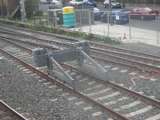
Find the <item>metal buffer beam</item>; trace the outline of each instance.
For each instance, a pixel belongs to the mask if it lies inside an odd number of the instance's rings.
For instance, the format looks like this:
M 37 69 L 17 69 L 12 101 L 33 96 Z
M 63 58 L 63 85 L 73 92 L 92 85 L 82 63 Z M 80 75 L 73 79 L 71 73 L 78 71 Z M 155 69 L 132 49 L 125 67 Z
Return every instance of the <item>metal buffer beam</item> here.
M 42 67 L 47 66 L 48 68 L 49 74 L 55 76 L 63 82 L 64 82 L 73 87 L 74 89 L 75 87 L 75 81 L 64 69 L 61 65 L 63 63 L 67 62 L 72 61 L 76 62 L 79 70 L 83 72 L 92 76 L 96 77 L 97 79 L 106 80 L 106 73 L 107 71 L 99 64 L 88 55 L 89 53 L 89 44 L 86 42 L 77 42 L 73 44 L 72 44 L 70 48 L 68 49 L 63 50 L 53 51 L 50 52 L 43 48 L 37 48 L 33 50 L 33 60 L 36 66 L 38 67 Z
M 79 70 L 85 73 L 86 74 L 87 74 L 101 80 L 106 80 L 108 76 L 107 75 L 107 70 L 93 59 L 87 54 L 83 51 L 81 49 L 80 51 L 81 55 L 83 58 L 83 63 L 79 66 Z

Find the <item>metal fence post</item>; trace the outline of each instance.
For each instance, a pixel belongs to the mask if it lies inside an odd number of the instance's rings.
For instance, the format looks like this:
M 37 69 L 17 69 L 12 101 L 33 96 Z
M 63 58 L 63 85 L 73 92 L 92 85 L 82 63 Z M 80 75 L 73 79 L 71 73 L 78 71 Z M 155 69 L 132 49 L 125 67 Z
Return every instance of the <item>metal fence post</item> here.
M 104 37 L 106 34 L 106 27 L 107 26 L 103 25 L 103 32 L 102 30 Z M 103 20 L 102 16 L 101 18 L 100 18 L 102 22 Z M 104 13 L 105 15 L 105 10 Z
M 92 31 L 91 27 L 92 21 L 91 22 L 92 18 L 92 15 L 91 10 L 86 10 L 88 11 L 89 21 L 89 33 L 93 32 Z
M 107 35 L 109 38 L 110 28 L 110 11 L 108 11 L 107 17 L 108 21 L 107 19 L 108 24 L 107 29 L 108 27 Z
M 25 0 L 20 0 L 20 8 L 21 16 L 21 20 L 23 23 L 26 19 L 26 15 L 25 4 Z
M 156 38 L 156 40 L 158 45 L 160 44 L 160 28 L 157 28 L 156 35 L 157 40 Z M 155 24 L 156 22 L 159 26 L 160 22 L 159 19 L 159 15 L 155 18 L 157 18 Z
M 131 23 L 130 14 L 129 16 L 129 40 L 130 42 L 132 38 L 132 34 L 131 31 L 132 33 L 131 28 Z
M 53 14 L 54 18 L 54 28 L 57 28 L 57 15 L 55 10 Z
M 160 44 L 159 37 L 160 37 L 159 34 L 159 30 L 156 31 L 156 37 L 157 35 L 156 39 L 157 37 L 157 44 Z
M 79 23 L 80 21 L 79 26 L 80 24 L 80 29 L 79 29 L 81 33 L 82 29 L 81 27 L 82 23 L 82 11 L 77 11 L 80 12 L 80 16 L 79 21 L 80 19 Z

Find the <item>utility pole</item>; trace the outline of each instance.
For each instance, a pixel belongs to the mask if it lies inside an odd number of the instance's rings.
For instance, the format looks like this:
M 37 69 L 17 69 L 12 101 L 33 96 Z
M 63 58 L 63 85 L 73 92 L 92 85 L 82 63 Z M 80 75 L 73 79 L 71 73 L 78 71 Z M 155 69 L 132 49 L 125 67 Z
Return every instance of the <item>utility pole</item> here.
M 25 0 L 20 0 L 20 6 L 21 16 L 21 20 L 23 23 L 26 19 L 26 15 L 25 6 Z

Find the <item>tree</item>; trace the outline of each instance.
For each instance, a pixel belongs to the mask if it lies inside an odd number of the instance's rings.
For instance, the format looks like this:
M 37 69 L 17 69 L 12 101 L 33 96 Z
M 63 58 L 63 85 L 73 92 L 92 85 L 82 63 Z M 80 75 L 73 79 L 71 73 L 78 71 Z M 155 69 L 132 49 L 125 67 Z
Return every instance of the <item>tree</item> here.
M 38 11 L 39 0 L 26 0 L 25 2 L 25 6 L 27 18 L 29 18 L 33 16 L 36 11 Z

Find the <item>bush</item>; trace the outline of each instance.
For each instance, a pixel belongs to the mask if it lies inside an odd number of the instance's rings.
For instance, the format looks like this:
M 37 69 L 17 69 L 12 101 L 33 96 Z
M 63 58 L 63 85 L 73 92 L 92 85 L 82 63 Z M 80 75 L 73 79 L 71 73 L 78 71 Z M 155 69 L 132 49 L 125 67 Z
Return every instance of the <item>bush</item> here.
M 25 5 L 26 12 L 27 18 L 31 18 L 38 10 L 38 8 L 39 0 L 26 0 Z

